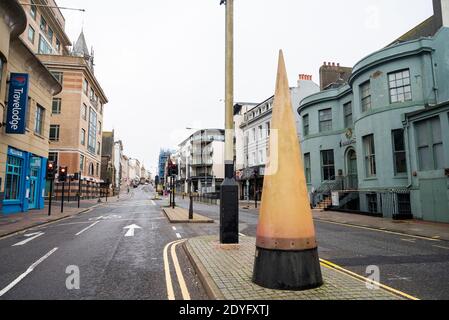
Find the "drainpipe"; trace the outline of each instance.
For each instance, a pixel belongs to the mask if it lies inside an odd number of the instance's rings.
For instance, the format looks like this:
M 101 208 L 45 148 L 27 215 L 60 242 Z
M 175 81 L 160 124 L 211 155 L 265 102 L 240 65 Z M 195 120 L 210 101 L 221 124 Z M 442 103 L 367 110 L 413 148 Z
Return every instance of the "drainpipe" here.
M 408 180 L 408 184 L 406 188 L 409 189 L 411 188 L 413 184 L 412 177 L 411 159 L 410 146 L 410 140 L 409 129 L 410 125 L 407 119 L 406 117 L 403 123 L 404 132 L 406 144 L 407 161 L 407 170 Z
M 438 98 L 439 100 L 438 93 L 438 89 L 439 91 L 437 80 L 435 67 L 434 60 L 433 54 L 434 56 L 434 52 L 433 50 L 430 54 L 431 64 L 432 73 L 433 81 L 433 89 L 435 97 L 435 104 L 438 104 Z

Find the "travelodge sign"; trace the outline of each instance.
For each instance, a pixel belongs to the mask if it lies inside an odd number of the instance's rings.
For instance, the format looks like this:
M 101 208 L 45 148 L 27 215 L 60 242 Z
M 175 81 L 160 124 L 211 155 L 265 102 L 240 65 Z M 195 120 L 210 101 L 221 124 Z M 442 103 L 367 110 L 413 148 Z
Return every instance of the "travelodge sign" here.
M 8 103 L 7 107 L 7 111 L 6 134 L 24 134 L 25 132 L 26 112 L 28 100 L 29 78 L 29 74 L 19 73 L 11 73 L 9 87 Z

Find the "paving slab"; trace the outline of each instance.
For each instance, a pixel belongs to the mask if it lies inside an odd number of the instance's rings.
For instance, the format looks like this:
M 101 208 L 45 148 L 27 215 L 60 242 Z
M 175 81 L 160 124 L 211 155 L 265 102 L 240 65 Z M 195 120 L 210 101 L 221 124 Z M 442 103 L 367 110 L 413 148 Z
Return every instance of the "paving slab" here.
M 193 219 L 189 219 L 189 214 L 188 210 L 183 208 L 177 207 L 173 208 L 162 208 L 163 211 L 167 217 L 171 224 L 172 223 L 214 223 L 214 220 L 204 216 L 194 213 L 193 215 Z
M 365 281 L 356 278 L 323 263 L 322 270 L 324 285 L 319 288 L 303 291 L 287 291 L 267 289 L 253 283 L 252 278 L 255 250 L 255 237 L 241 237 L 239 246 L 220 246 L 216 236 L 203 236 L 190 239 L 184 243 L 184 248 L 207 292 L 211 299 L 226 300 L 404 300 L 404 297 L 380 287 L 376 289 L 369 289 Z

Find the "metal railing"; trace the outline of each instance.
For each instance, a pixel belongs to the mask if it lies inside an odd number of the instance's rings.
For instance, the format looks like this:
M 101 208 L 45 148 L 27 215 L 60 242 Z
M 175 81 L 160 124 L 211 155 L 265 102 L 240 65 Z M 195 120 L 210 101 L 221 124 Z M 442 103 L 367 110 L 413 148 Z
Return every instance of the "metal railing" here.
M 372 216 L 381 217 L 388 217 L 397 220 L 412 219 L 413 217 L 411 207 L 410 191 L 407 189 L 390 189 L 388 190 L 358 191 L 338 191 L 338 203 L 334 202 L 337 200 L 335 196 L 333 198 L 333 204 L 327 209 L 330 210 L 359 213 Z

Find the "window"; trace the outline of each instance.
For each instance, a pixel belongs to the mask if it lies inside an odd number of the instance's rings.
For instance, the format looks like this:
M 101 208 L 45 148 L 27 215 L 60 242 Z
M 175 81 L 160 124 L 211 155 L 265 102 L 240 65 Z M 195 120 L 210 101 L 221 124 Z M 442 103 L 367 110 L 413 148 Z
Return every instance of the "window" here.
M 31 4 L 30 9 L 30 14 L 33 19 L 36 20 L 37 14 L 37 8 L 34 4 L 34 1 L 31 1 L 32 6 Z
M 263 151 L 261 150 L 259 150 L 259 164 L 263 164 L 264 162 Z
M 80 155 L 80 171 L 83 172 L 84 170 L 84 163 L 85 159 L 84 155 Z
M 99 176 L 100 176 L 100 166 L 98 162 L 96 165 L 96 175 Z
M 23 160 L 20 158 L 12 156 L 8 156 L 7 161 L 6 169 L 5 194 L 4 193 L 5 200 L 20 200 L 20 189 L 22 177 Z
M 332 131 L 332 109 L 327 109 L 323 110 L 320 110 L 319 113 L 319 128 L 320 132 L 325 132 Z
M 254 127 L 252 130 L 252 135 L 254 143 L 256 140 L 256 130 Z
M 61 72 L 57 72 L 53 71 L 51 72 L 53 76 L 57 79 L 60 84 L 63 84 L 63 73 Z
M 81 115 L 82 119 L 87 120 L 87 107 L 84 103 L 81 110 Z
M 263 138 L 263 127 L 261 124 L 258 128 L 259 130 L 259 135 L 261 141 Z
M 417 137 L 416 138 L 418 151 L 419 167 L 420 171 L 426 171 L 442 169 L 444 168 L 444 158 L 442 136 L 440 120 L 438 116 L 415 123 Z
M 43 131 L 43 127 L 44 115 L 45 109 L 41 106 L 38 103 L 37 106 L 35 116 L 35 125 L 34 132 L 40 135 L 42 135 Z
M 252 152 L 252 155 L 251 164 L 254 165 L 256 164 L 256 153 L 254 152 Z
M 310 153 L 306 153 L 304 156 L 304 166 L 306 181 L 309 185 L 311 182 L 311 162 Z
M 95 96 L 93 88 L 90 89 L 90 93 L 89 97 L 91 101 L 94 101 L 94 96 Z
M 100 113 L 102 116 L 103 112 L 103 104 L 100 103 Z
M 394 165 L 395 175 L 403 174 L 407 173 L 406 155 L 404 137 L 404 131 L 403 129 L 399 129 L 397 130 L 393 130 L 392 133 L 393 149 L 393 153 Z
M 60 135 L 60 125 L 51 125 L 50 127 L 50 131 L 49 140 L 52 141 L 59 141 Z
M 362 112 L 365 112 L 371 109 L 372 107 L 371 94 L 371 90 L 370 81 L 367 81 L 367 82 L 361 85 L 361 100 Z
M 41 30 L 46 32 L 47 28 L 47 23 L 45 19 L 41 16 L 40 28 Z
M 60 114 L 61 112 L 61 105 L 62 101 L 61 98 L 53 98 L 52 107 L 52 114 Z
M 408 193 L 402 193 L 404 194 L 399 193 L 397 194 L 398 206 L 398 213 L 401 214 L 411 214 L 412 212 L 411 207 L 411 203 L 410 194 Z
M 410 70 L 402 70 L 404 71 L 388 74 L 390 93 L 390 99 L 391 103 L 395 103 L 408 101 L 412 100 L 411 88 L 410 77 Z
M 53 162 L 56 167 L 58 163 L 58 153 L 54 152 L 50 152 L 49 155 L 48 160 L 49 162 Z
M 60 52 L 61 44 L 58 38 L 56 38 L 56 49 L 58 53 Z
M 335 170 L 334 155 L 334 151 L 332 150 L 323 150 L 325 151 L 321 151 L 321 159 L 322 173 L 322 177 L 323 181 L 326 181 L 335 180 Z
M 97 144 L 97 155 L 100 155 L 101 153 L 101 144 L 99 141 Z
M 267 137 L 270 137 L 271 131 L 271 127 L 270 122 L 268 122 L 266 123 L 267 133 Z
M 30 25 L 28 28 L 28 40 L 33 44 L 34 44 L 35 36 L 35 31 Z
M 304 115 L 303 118 L 303 126 L 304 136 L 308 136 L 309 134 L 309 115 Z
M 50 42 L 51 44 L 53 41 L 53 37 L 54 33 L 52 29 L 49 27 L 48 26 L 48 30 L 47 35 Z
M 81 145 L 85 146 L 86 140 L 85 142 L 86 135 L 86 131 L 85 129 L 81 129 Z
M 95 153 L 97 145 L 96 141 L 97 129 L 97 115 L 93 109 L 94 108 L 89 108 L 89 118 L 88 139 L 88 149 L 91 153 Z
M 352 117 L 353 112 L 352 107 L 352 103 L 350 102 L 345 104 L 344 105 L 344 124 L 345 128 L 352 128 L 353 126 L 353 115 Z
M 88 93 L 88 82 L 85 78 L 83 81 L 83 84 L 82 89 L 84 94 L 87 95 Z
M 376 175 L 376 169 L 375 150 L 374 139 L 374 135 L 370 135 L 363 137 L 363 144 L 365 156 L 365 161 L 366 177 L 375 177 Z
M 52 54 L 53 51 L 50 45 L 41 34 L 39 37 L 39 42 L 38 53 L 41 54 Z
M 93 163 L 90 163 L 89 166 L 88 174 L 91 176 L 94 176 L 94 167 Z

